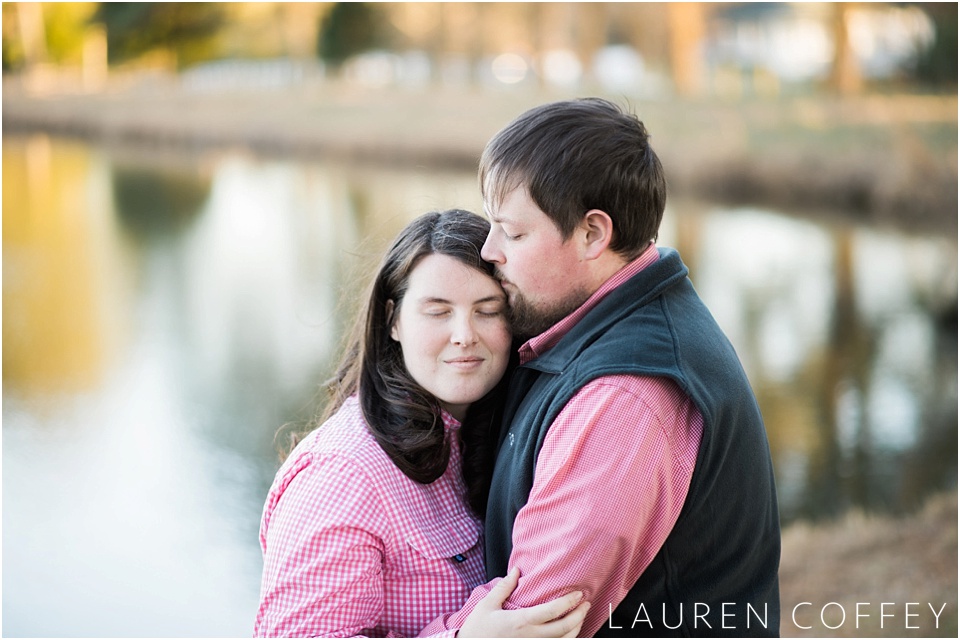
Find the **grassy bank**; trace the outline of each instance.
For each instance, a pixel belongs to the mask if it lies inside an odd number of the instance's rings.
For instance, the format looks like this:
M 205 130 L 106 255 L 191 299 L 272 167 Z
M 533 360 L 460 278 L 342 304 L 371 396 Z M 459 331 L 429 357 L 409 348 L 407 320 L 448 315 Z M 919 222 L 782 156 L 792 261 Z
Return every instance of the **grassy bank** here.
M 912 515 L 897 518 L 865 515 L 856 511 L 835 522 L 815 525 L 797 523 L 784 530 L 780 577 L 782 608 L 781 634 L 788 637 L 958 637 L 958 527 L 957 496 L 955 492 L 934 497 Z M 938 610 L 943 606 L 938 625 L 929 605 Z M 881 620 L 881 603 L 886 603 L 883 612 L 889 615 Z M 917 615 L 906 618 L 907 611 Z
M 658 100 L 631 101 L 615 95 L 608 98 L 631 105 L 649 127 L 668 174 L 673 194 L 851 217 L 866 222 L 930 232 L 957 233 L 957 97 L 929 95 L 871 95 L 850 98 L 803 96 L 741 102 Z M 170 77 L 115 88 L 96 94 L 32 95 L 24 91 L 17 80 L 6 78 L 3 87 L 3 131 L 47 131 L 117 144 L 185 146 L 191 148 L 242 145 L 263 153 L 309 155 L 382 162 L 401 162 L 473 170 L 485 142 L 508 121 L 532 105 L 572 96 L 535 90 L 500 91 L 473 89 L 366 89 L 331 82 L 269 91 L 190 92 Z

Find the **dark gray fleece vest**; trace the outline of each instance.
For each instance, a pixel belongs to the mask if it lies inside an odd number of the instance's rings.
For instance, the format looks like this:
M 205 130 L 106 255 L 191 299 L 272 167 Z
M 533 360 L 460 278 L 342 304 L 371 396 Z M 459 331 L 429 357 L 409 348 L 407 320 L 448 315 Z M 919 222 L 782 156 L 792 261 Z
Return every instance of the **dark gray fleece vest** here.
M 660 259 L 609 294 L 546 354 L 518 368 L 512 378 L 486 517 L 487 578 L 505 575 L 511 551 L 514 518 L 527 501 L 532 486 L 537 456 L 551 422 L 570 398 L 583 386 L 599 376 L 622 374 L 669 377 L 693 399 L 704 418 L 704 430 L 691 486 L 677 523 L 654 559 L 597 635 L 651 636 L 778 635 L 780 531 L 773 470 L 765 430 L 756 400 L 735 351 L 694 290 L 679 255 L 671 249 L 660 249 Z M 608 611 L 608 604 L 595 602 L 591 605 Z

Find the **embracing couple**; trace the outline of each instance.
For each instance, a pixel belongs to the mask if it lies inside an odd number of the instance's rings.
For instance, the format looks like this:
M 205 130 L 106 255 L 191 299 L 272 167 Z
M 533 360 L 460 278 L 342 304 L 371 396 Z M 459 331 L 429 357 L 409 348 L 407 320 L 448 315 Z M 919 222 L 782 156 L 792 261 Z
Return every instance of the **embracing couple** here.
M 655 244 L 667 197 L 663 170 L 642 122 L 605 100 L 591 98 L 542 105 L 521 115 L 489 141 L 481 159 L 479 174 L 485 217 L 459 210 L 425 214 L 402 230 L 380 265 L 331 387 L 332 399 L 320 426 L 305 437 L 285 460 L 266 499 L 261 528 L 264 569 L 255 633 L 259 636 L 423 636 L 504 637 L 778 635 L 780 531 L 771 457 L 758 405 L 734 350 L 696 293 L 678 253 Z

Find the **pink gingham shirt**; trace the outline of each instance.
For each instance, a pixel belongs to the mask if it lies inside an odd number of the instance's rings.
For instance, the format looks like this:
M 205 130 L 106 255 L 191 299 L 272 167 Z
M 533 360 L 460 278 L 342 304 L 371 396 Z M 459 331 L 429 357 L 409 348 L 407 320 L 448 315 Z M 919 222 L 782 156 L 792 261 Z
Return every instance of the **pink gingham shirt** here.
M 450 460 L 444 475 L 425 486 L 406 477 L 386 455 L 368 431 L 355 395 L 331 419 L 300 442 L 278 471 L 264 508 L 260 533 L 264 562 L 260 601 L 254 632 L 255 636 L 414 637 L 436 616 L 458 610 L 473 590 L 485 580 L 481 523 L 467 507 L 458 439 L 452 436 Z M 461 425 L 444 411 L 444 424 L 449 433 Z
M 692 402 L 673 381 L 662 378 L 616 375 L 597 378 L 574 395 L 551 425 L 538 455 L 529 500 L 516 517 L 513 533 L 513 551 L 508 565 L 520 567 L 521 579 L 505 608 L 532 606 L 578 589 L 592 605 L 580 633 L 586 637 L 594 636 L 655 556 L 680 515 L 690 483 L 703 430 L 703 418 Z M 523 363 L 547 352 L 606 295 L 660 257 L 653 244 L 643 254 L 616 273 L 578 309 L 549 330 L 525 343 L 519 352 Z M 497 583 L 497 579 L 475 589 L 463 610 L 440 618 L 422 631 L 425 635 L 459 628 L 472 608 Z

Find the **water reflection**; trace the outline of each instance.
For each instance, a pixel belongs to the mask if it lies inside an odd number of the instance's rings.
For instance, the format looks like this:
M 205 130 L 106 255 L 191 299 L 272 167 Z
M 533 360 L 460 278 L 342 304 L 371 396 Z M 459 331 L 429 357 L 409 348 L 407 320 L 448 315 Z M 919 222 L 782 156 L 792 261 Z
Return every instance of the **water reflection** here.
M 116 245 L 108 240 L 114 221 L 106 204 L 108 193 L 100 193 L 100 203 L 86 196 L 102 185 L 104 174 L 89 165 L 87 154 L 75 148 L 53 150 L 49 139 L 39 136 L 18 145 L 9 154 L 4 140 L 3 181 L 3 296 L 4 382 L 15 379 L 19 387 L 44 391 L 78 391 L 96 386 L 103 376 L 112 353 L 116 351 L 115 337 L 119 330 L 110 311 L 122 287 L 122 259 Z
M 735 345 L 755 386 L 768 427 L 777 470 L 784 519 L 833 515 L 853 506 L 896 511 L 913 508 L 930 487 L 956 484 L 956 307 L 956 245 L 950 242 L 840 226 L 833 227 L 744 209 L 703 216 L 700 238 L 710 238 L 699 247 L 693 280 Z M 925 481 L 918 482 L 916 460 L 922 455 Z
M 248 636 L 261 570 L 256 530 L 262 501 L 277 464 L 273 434 L 284 423 L 304 424 L 315 410 L 315 392 L 330 363 L 364 271 L 405 222 L 421 212 L 453 206 L 480 207 L 474 176 L 412 168 L 393 170 L 259 159 L 240 152 L 165 159 L 158 153 L 119 154 L 39 136 L 3 143 L 3 447 L 4 635 Z M 946 240 L 814 223 L 768 212 L 672 202 L 660 240 L 681 249 L 698 289 L 731 337 L 754 384 L 770 431 L 784 519 L 834 514 L 853 504 L 888 510 L 908 509 L 929 492 L 956 483 L 957 413 L 956 243 Z

